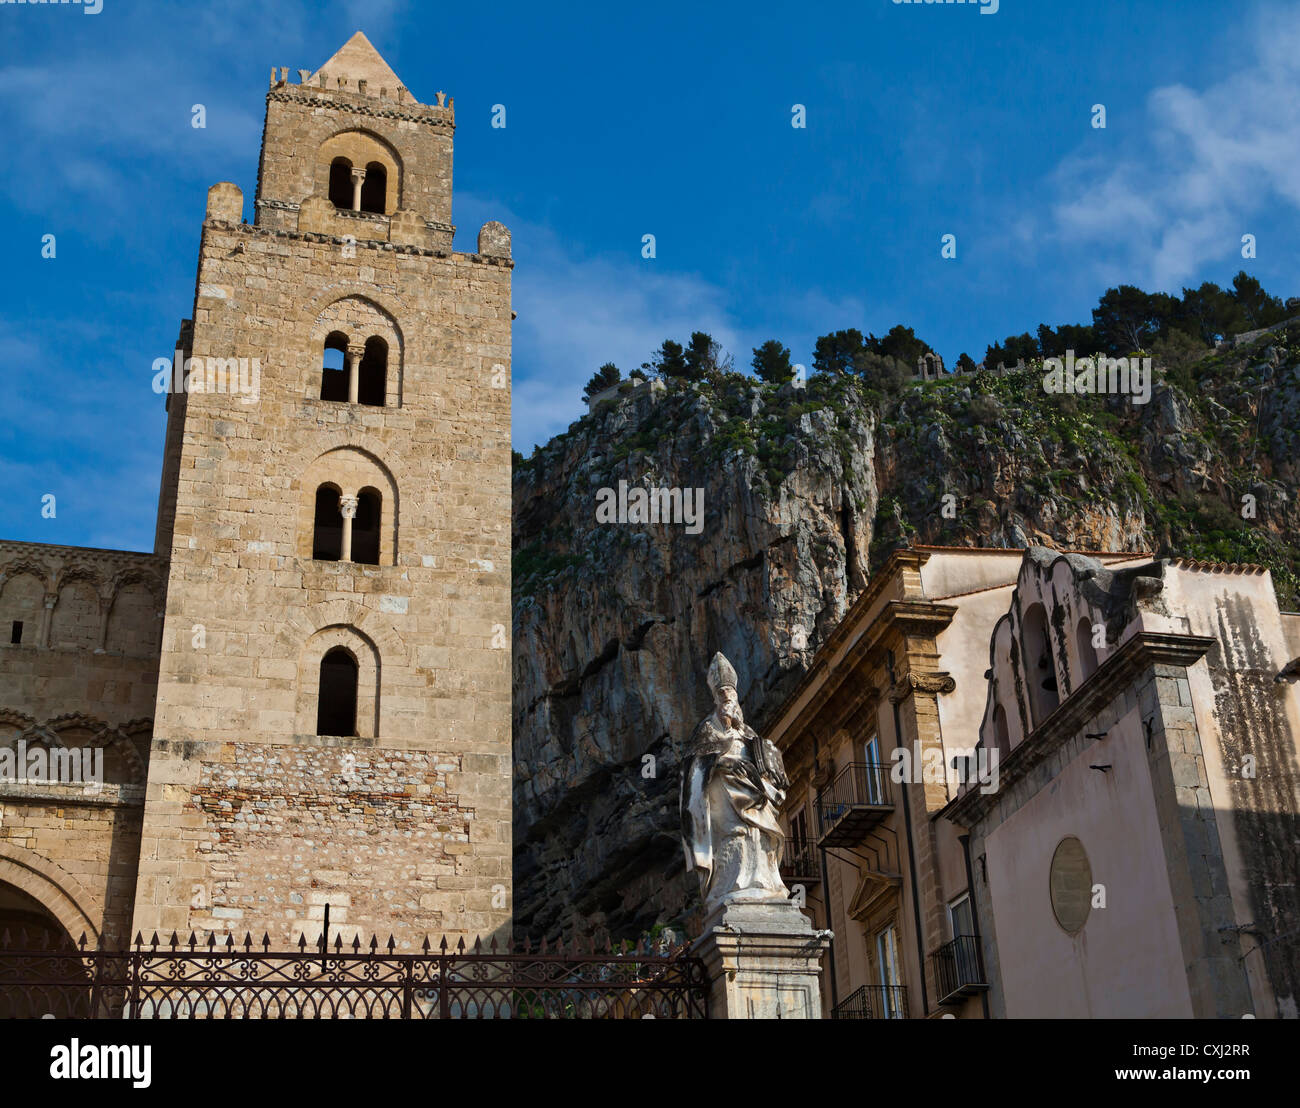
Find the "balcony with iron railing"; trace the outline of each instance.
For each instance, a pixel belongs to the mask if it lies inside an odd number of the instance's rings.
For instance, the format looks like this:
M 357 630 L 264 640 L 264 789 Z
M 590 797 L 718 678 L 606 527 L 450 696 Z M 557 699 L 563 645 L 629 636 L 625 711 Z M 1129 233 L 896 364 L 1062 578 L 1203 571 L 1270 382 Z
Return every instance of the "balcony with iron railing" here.
M 819 845 L 825 847 L 850 847 L 858 845 L 894 810 L 895 804 L 889 766 L 879 762 L 856 762 L 848 765 L 818 794 L 817 803 L 820 839 Z
M 908 1019 L 906 986 L 869 985 L 860 987 L 832 1009 L 832 1019 Z
M 931 955 L 940 1004 L 951 1004 L 988 989 L 978 939 L 970 935 L 961 935 L 940 947 Z
M 785 843 L 780 865 L 780 873 L 783 881 L 788 885 L 793 883 L 808 884 L 819 883 L 821 879 L 820 862 L 815 844 L 808 840 L 788 839 Z

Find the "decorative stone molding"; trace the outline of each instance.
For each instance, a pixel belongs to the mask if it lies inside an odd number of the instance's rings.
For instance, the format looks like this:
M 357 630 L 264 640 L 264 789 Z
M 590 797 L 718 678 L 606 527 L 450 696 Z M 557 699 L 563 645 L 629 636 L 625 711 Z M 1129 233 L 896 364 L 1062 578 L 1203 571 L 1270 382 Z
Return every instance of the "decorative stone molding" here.
M 269 90 L 266 100 L 303 103 L 314 109 L 338 110 L 343 109 L 357 115 L 415 123 L 450 132 L 455 130 L 454 109 L 451 103 L 443 107 L 414 105 L 406 109 L 378 107 L 370 97 L 338 91 L 326 97 L 310 90 L 311 86 L 297 86 L 288 85 Z
M 693 952 L 702 959 L 711 987 L 709 1013 L 711 1019 L 821 1019 L 820 981 L 822 956 L 831 943 L 831 932 L 814 930 L 810 921 L 789 900 L 727 904 L 705 920 L 702 937 L 695 942 Z
M 914 692 L 935 696 L 951 693 L 955 690 L 955 681 L 947 672 L 938 671 L 931 673 L 909 672 L 888 692 L 890 703 L 898 703 Z

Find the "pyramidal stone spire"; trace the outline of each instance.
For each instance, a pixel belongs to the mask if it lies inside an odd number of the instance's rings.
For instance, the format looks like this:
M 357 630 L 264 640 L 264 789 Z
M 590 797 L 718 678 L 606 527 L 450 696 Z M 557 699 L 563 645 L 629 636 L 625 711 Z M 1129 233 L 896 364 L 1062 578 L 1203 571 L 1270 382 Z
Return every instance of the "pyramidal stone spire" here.
M 375 92 L 384 87 L 394 94 L 399 87 L 405 87 L 402 82 L 364 34 L 358 29 L 334 55 L 309 78 L 310 83 L 317 84 L 321 75 L 325 75 L 327 87 L 337 87 L 339 77 L 346 78 L 346 87 L 355 91 L 359 81 L 366 81 L 369 88 Z

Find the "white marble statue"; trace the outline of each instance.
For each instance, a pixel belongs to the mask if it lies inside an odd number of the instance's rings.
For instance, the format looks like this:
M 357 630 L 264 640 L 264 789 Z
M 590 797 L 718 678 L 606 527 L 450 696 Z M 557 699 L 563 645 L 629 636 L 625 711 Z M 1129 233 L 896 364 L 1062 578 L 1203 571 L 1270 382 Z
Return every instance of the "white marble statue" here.
M 695 727 L 682 765 L 681 798 L 682 836 L 688 870 L 698 871 L 706 914 L 723 904 L 787 899 L 789 894 L 778 872 L 784 835 L 776 817 L 789 785 L 779 750 L 745 724 L 737 695 L 735 670 L 720 652 L 714 656 L 707 675 L 716 709 Z

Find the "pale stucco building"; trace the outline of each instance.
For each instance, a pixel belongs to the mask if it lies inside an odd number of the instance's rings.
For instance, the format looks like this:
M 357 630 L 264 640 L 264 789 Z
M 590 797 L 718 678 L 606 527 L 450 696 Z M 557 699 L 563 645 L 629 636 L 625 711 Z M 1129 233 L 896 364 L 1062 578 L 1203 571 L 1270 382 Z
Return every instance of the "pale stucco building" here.
M 829 957 L 824 960 L 824 1014 L 841 1018 L 979 1017 L 984 1014 L 987 993 L 963 845 L 956 827 L 940 816 L 961 785 L 952 759 L 975 750 L 985 697 L 988 642 L 993 626 L 1010 601 L 1023 551 L 922 547 L 897 552 L 881 568 L 818 654 L 804 679 L 774 716 L 769 734 L 781 748 L 793 783 L 783 811 L 790 838 L 783 872 L 788 886 L 798 886 L 817 925 L 836 934 Z M 1101 554 L 1107 564 L 1122 565 L 1143 555 Z
M 994 1017 L 1296 1017 L 1300 972 L 1300 700 L 1294 662 L 1300 654 L 1300 614 L 1279 611 L 1268 571 L 1256 567 L 1151 559 L 1122 565 L 1036 548 L 1025 553 L 1009 603 L 996 623 L 985 658 L 991 673 L 980 729 L 981 747 L 1002 752 L 999 788 L 990 794 L 967 787 L 943 814 L 970 836 L 975 896 Z
M 1300 614 L 1279 611 L 1267 571 L 1248 566 L 1211 566 L 1134 554 L 917 547 L 894 554 L 841 622 L 770 726 L 793 779 L 783 816 L 790 836 L 783 873 L 819 925 L 836 934 L 824 974 L 824 1012 L 838 1018 L 1295 1015 L 1300 919 L 1295 874 L 1300 871 L 1300 724 L 1293 662 L 1300 653 Z

